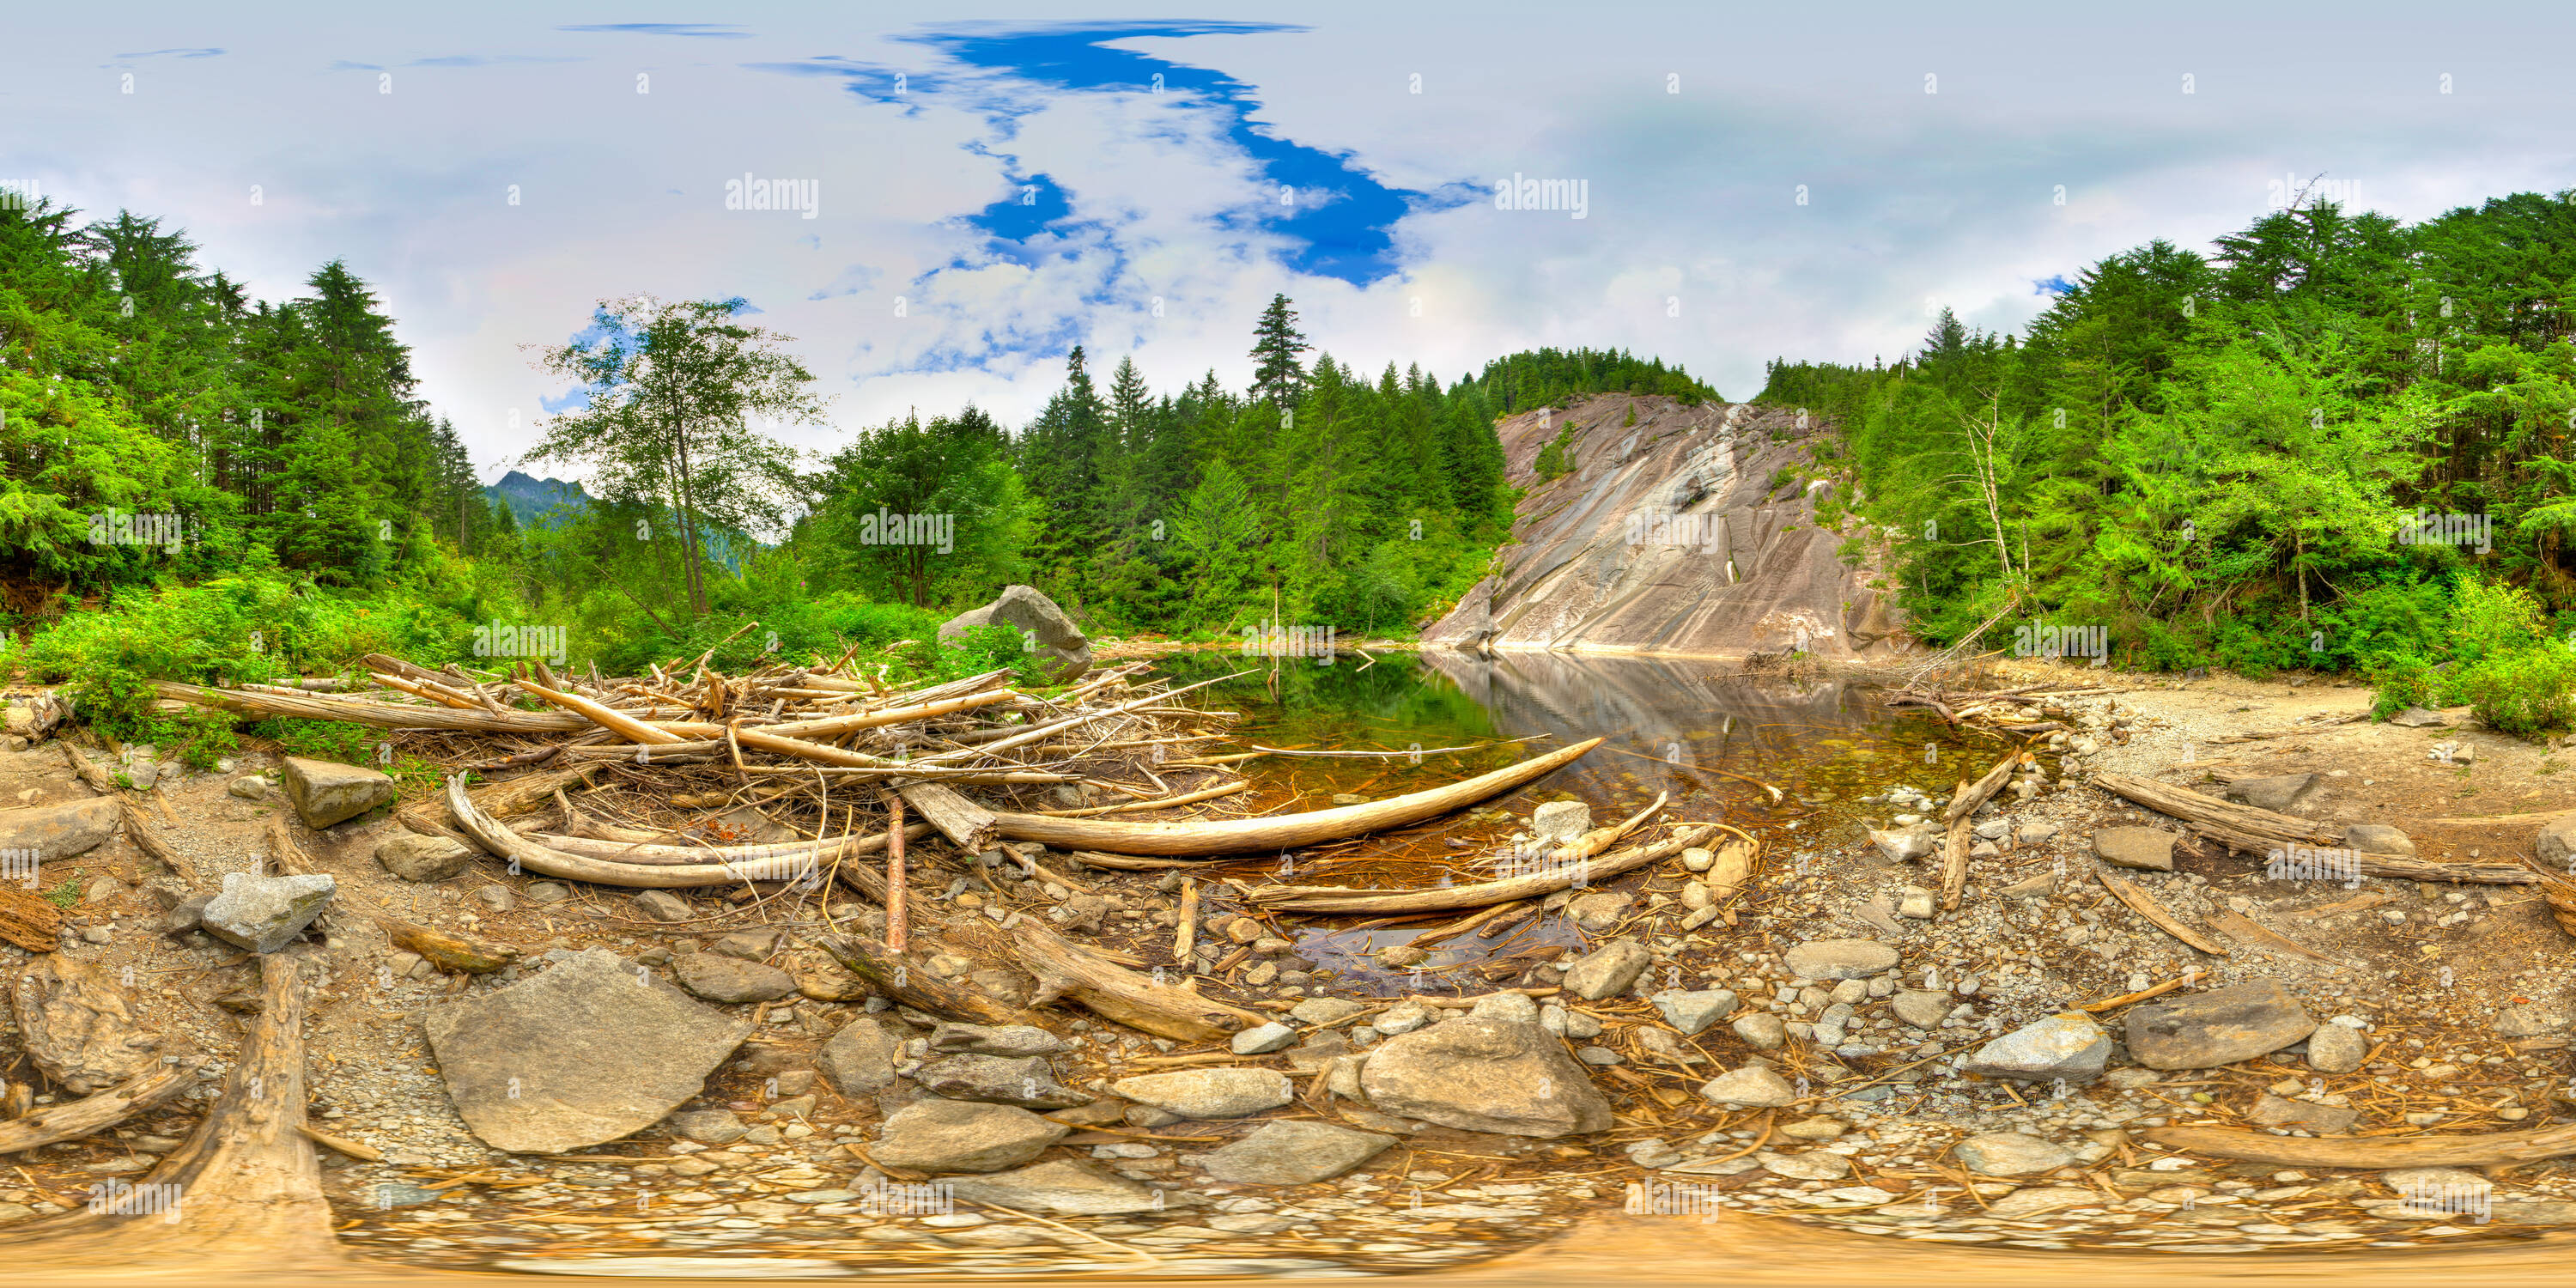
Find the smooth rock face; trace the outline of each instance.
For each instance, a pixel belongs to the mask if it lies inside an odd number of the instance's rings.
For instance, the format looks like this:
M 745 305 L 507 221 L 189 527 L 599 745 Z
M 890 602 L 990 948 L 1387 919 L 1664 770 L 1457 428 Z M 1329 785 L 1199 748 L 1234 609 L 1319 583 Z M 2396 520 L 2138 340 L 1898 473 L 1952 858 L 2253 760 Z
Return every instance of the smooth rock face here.
M 2105 862 L 2123 868 L 2170 872 L 2173 867 L 2172 852 L 2175 839 L 2174 834 L 2147 828 L 2127 827 L 2110 827 L 2096 830 L 2093 840 L 2096 855 Z
M 326 761 L 288 757 L 282 761 L 282 784 L 293 807 L 306 826 L 320 830 L 394 801 L 398 791 L 392 778 L 376 770 Z
M 56 953 L 39 957 L 20 977 L 8 996 L 21 1048 L 39 1071 L 77 1097 L 119 1084 L 146 1071 L 157 1061 L 160 1036 L 139 1026 L 127 1003 L 127 991 L 103 968 Z
M 1574 963 L 1567 971 L 1562 985 L 1567 993 L 1585 1000 L 1597 1001 L 1628 989 L 1651 961 L 1651 955 L 1645 947 L 1632 940 L 1611 941 Z
M 469 868 L 479 851 L 453 838 L 404 834 L 386 840 L 378 846 L 375 856 L 381 865 L 402 879 L 415 882 L 437 882 L 455 877 Z
M 936 1026 L 929 1039 L 930 1050 L 944 1053 L 955 1052 L 1021 1058 L 1053 1054 L 1068 1049 L 1064 1040 L 1043 1029 L 1028 1025 L 987 1026 L 944 1020 Z
M 1041 1057 L 1017 1058 L 965 1054 L 949 1056 L 923 1066 L 913 1076 L 925 1090 L 950 1099 L 980 1101 L 1042 1109 L 1068 1108 L 1089 1103 L 1093 1095 L 1060 1085 L 1050 1064 Z
M 510 1152 L 557 1153 L 614 1140 L 656 1122 L 703 1089 L 706 1077 L 724 1062 L 754 1027 L 706 1006 L 605 949 L 590 949 L 538 974 L 488 994 L 432 1004 L 424 1028 L 457 1111 L 481 1141 Z
M 1168 1201 L 1149 1188 L 1072 1160 L 1056 1160 L 1014 1170 L 984 1175 L 959 1176 L 948 1183 L 956 1197 L 1030 1212 L 1050 1214 L 1103 1215 L 1150 1212 L 1162 1209 Z
M 2358 1110 L 2287 1099 L 2266 1091 L 2247 1114 L 2247 1120 L 2259 1127 L 2281 1127 L 2307 1131 L 2319 1135 L 2341 1134 L 2348 1132 L 2360 1116 Z
M 1990 1176 L 2015 1176 L 2042 1173 L 2074 1163 L 2074 1155 L 2066 1148 L 2040 1138 L 2016 1132 L 1995 1132 L 1967 1138 L 1956 1145 L 1954 1155 L 1973 1173 Z
M 2410 836 L 2400 829 L 2389 824 L 2349 824 L 2342 837 L 2345 847 L 2361 853 L 2410 858 L 2416 856 L 2416 848 Z
M 1276 1070 L 1245 1068 L 1213 1068 L 1175 1071 L 1124 1078 L 1111 1082 L 1110 1089 L 1116 1095 L 1192 1119 L 1236 1118 L 1285 1105 L 1295 1097 L 1290 1078 Z
M 2310 795 L 2319 781 L 2318 775 L 2310 772 L 2239 779 L 2228 786 L 2223 798 L 2273 812 L 2290 813 Z
M 2309 1036 L 2318 1025 L 2277 981 L 2257 981 L 2233 985 L 2178 1000 L 2161 999 L 2133 1006 L 2126 1018 L 2126 1042 L 2133 1057 L 2149 1068 L 2165 1070 L 2217 1067 L 2281 1049 Z
M 2101 1076 L 2112 1050 L 2112 1038 L 2090 1014 L 2072 1011 L 2046 1018 L 1989 1041 L 1976 1051 L 1963 1070 L 1983 1077 L 2043 1081 L 2065 1078 L 2069 1083 L 2086 1082 Z
M 1593 826 L 1590 806 L 1580 801 L 1553 801 L 1539 805 L 1531 816 L 1530 827 L 1537 837 L 1567 844 L 1577 840 Z
M 861 1015 L 842 1027 L 817 1055 L 817 1068 L 843 1096 L 856 1100 L 890 1085 L 895 1081 L 894 1063 L 902 1046 L 874 1017 Z
M 1884 972 L 1898 963 L 1900 955 L 1895 948 L 1866 939 L 1813 940 L 1797 945 L 1784 955 L 1784 964 L 1793 975 L 1814 980 L 1835 980 L 1864 979 Z
M 881 1140 L 869 1147 L 869 1154 L 884 1166 L 932 1173 L 1000 1171 L 1029 1163 L 1073 1129 L 1069 1124 L 1054 1122 L 1021 1108 L 987 1103 L 926 1099 L 898 1110 L 884 1122 Z
M 729 1004 L 776 1000 L 796 992 L 796 982 L 786 971 L 763 964 L 707 953 L 687 953 L 674 957 L 673 966 L 681 986 L 694 995 L 710 1001 Z
M 2328 1073 L 2348 1073 L 2358 1071 L 2366 1055 L 2368 1043 L 2366 1037 L 2358 1030 L 2341 1024 L 2329 1023 L 2317 1028 L 2308 1038 L 2307 1062 L 2313 1070 Z
M 33 852 L 37 864 L 66 859 L 94 848 L 116 833 L 122 813 L 117 801 L 105 797 L 93 799 L 0 811 L 0 851 Z
M 1050 682 L 1060 684 L 1083 675 L 1091 666 L 1091 650 L 1086 636 L 1052 600 L 1029 585 L 1010 585 L 993 602 L 950 619 L 939 627 L 938 636 L 941 640 L 955 639 L 971 628 L 989 625 L 1006 625 L 1034 641 L 1034 651 L 1047 662 Z
M 203 908 L 200 927 L 213 936 L 254 953 L 273 953 L 295 939 L 332 901 L 336 892 L 336 880 L 328 873 L 288 876 L 253 876 L 239 872 L 225 874 L 222 891 Z
M 1796 1091 L 1778 1072 L 1765 1064 L 1752 1063 L 1720 1076 L 1699 1087 L 1699 1095 L 1720 1106 L 1740 1108 L 1774 1108 L 1787 1106 L 1798 1098 Z
M 1318 1122 L 1284 1120 L 1270 1122 L 1244 1138 L 1209 1153 L 1203 1166 L 1210 1175 L 1227 1182 L 1273 1185 L 1307 1184 L 1338 1176 L 1362 1164 L 1395 1143 L 1396 1137 L 1357 1131 Z
M 1581 1066 L 1565 1052 L 1562 1040 L 1538 1025 L 1470 1017 L 1460 1018 L 1387 1040 L 1371 1055 L 1361 1075 L 1361 1088 L 1372 1105 L 1382 1112 L 1465 1130 L 1538 1137 L 1553 1137 L 1608 1129 L 1612 1111 Z
M 2495 1032 L 2501 1037 L 2520 1038 L 2543 1036 L 2567 1030 L 2571 1024 L 2571 1015 L 2566 1008 L 2542 1002 L 2533 1002 L 2508 1007 L 2499 1013 L 2494 1025 Z
M 1673 1028 L 1685 1036 L 1694 1036 L 1733 1012 L 1739 1003 L 1732 990 L 1707 990 L 1703 991 L 1658 993 L 1650 999 Z

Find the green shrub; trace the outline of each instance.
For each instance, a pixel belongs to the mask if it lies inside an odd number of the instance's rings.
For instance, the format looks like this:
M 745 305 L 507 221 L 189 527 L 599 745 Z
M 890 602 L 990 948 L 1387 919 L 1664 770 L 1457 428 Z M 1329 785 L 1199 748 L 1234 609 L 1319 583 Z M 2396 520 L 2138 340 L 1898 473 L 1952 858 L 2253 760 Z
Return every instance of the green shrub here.
M 2534 647 L 2512 652 L 2494 652 L 2478 662 L 2462 667 L 2455 680 L 2456 690 L 2488 728 L 2522 738 L 2567 727 L 2576 708 L 2576 650 L 2555 639 Z
M 2401 654 L 2374 659 L 2366 675 L 2375 693 L 2371 714 L 2375 720 L 2385 720 L 2409 707 L 2431 706 L 2436 703 L 2436 687 L 2440 678 L 2429 663 L 2416 654 Z
M 1575 468 L 1571 442 L 1575 427 L 1569 420 L 1555 438 L 1543 447 L 1533 466 L 1541 481 L 1552 481 L 1569 473 Z

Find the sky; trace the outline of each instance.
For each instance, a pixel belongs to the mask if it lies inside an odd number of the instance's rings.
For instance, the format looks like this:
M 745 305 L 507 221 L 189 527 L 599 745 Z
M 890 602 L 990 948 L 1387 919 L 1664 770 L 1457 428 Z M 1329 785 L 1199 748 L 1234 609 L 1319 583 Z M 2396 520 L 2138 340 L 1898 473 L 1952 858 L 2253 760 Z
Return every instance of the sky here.
M 0 61 L 0 178 L 101 218 L 126 207 L 182 228 L 258 298 L 291 299 L 317 265 L 338 257 L 374 286 L 413 351 L 422 392 L 496 479 L 579 392 L 535 368 L 535 349 L 571 339 L 604 297 L 743 298 L 817 375 L 827 422 L 776 429 L 798 447 L 828 453 L 857 427 L 976 403 L 1016 427 L 1061 384 L 1067 351 L 1082 344 L 1098 372 L 1130 354 L 1159 391 L 1208 373 L 1245 386 L 1252 322 L 1274 292 L 1291 296 L 1316 347 L 1372 375 L 1390 361 L 1454 379 L 1505 353 L 1544 345 L 1618 347 L 1680 363 L 1733 400 L 1753 397 L 1771 358 L 1869 362 L 1912 349 L 1940 307 L 1986 329 L 2018 330 L 2047 305 L 2051 283 L 2154 237 L 2199 250 L 2305 189 L 2412 221 L 2511 192 L 2576 188 L 2568 6 L 2431 10 L 2418 5 L 2178 5 L 2094 15 L 2063 5 L 1210 5 L 1182 17 L 1069 17 L 1045 6 L 441 4 L 380 11 L 278 4 L 252 15 L 150 1 L 11 14 Z

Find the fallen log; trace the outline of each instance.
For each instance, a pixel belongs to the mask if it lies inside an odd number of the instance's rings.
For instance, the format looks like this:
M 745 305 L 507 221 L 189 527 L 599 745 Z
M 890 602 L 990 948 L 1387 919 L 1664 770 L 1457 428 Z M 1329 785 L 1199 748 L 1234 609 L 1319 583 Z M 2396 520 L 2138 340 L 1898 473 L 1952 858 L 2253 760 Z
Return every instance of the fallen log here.
M 2127 775 L 2103 774 L 2093 780 L 2104 790 L 2181 821 L 2195 833 L 2235 851 L 2265 857 L 2290 845 L 2332 849 L 2342 847 L 2342 830 L 2333 826 L 2223 800 L 2185 788 L 2170 786 Z M 2534 883 L 2539 879 L 2522 866 L 2505 864 L 2452 864 L 2390 856 L 2355 854 L 2356 869 L 2363 875 L 2402 880 L 2509 885 Z
M 89 1137 L 174 1098 L 197 1081 L 194 1075 L 202 1061 L 193 1058 L 158 1066 L 123 1083 L 70 1102 L 48 1106 L 0 1124 L 0 1156 L 52 1143 Z
M 2015 750 L 2006 754 L 1984 775 L 1973 783 L 1964 783 L 1959 787 L 1944 814 L 1946 827 L 1940 908 L 1954 911 L 1961 901 L 1968 869 L 1973 814 L 2002 787 L 2025 754 Z
M 443 971 L 482 974 L 499 970 L 517 961 L 524 951 L 516 945 L 481 937 L 449 933 L 387 917 L 377 917 L 377 922 L 394 945 L 419 955 Z
M 2228 948 L 2176 919 L 2151 897 L 2106 870 L 2097 870 L 2095 874 L 2101 884 L 2135 913 L 2182 942 L 2200 951 L 2221 957 L 2232 955 Z
M 493 855 L 541 875 L 627 888 L 685 889 L 780 878 L 782 869 L 801 875 L 812 870 L 791 859 L 757 859 L 735 862 L 651 864 L 609 861 L 572 854 L 530 841 L 478 809 L 464 792 L 461 778 L 450 779 L 447 800 L 450 816 L 464 836 Z
M 1268 1022 L 1268 1017 L 1200 996 L 1189 988 L 1161 982 L 1115 964 L 1038 926 L 1023 924 L 1014 943 L 1022 962 L 1038 979 L 1039 987 L 1030 1004 L 1035 1008 L 1065 996 L 1110 1020 L 1164 1037 L 1193 1042 L 1222 1041 L 1238 1030 Z
M 158 696 L 257 718 L 281 717 L 352 722 L 387 728 L 421 728 L 494 733 L 562 733 L 589 729 L 592 723 L 571 713 L 461 710 L 434 706 L 404 705 L 350 697 L 296 696 L 231 689 L 218 689 L 172 681 L 152 681 Z
M 1134 823 L 1010 813 L 996 814 L 1001 836 L 1069 849 L 1097 850 L 1130 855 L 1190 856 L 1282 850 L 1411 824 L 1522 787 L 1576 760 L 1604 742 L 1596 738 L 1509 767 L 1445 786 L 1369 803 L 1269 818 L 1173 823 Z
M 578 784 L 585 785 L 599 767 L 591 765 L 520 776 L 505 782 L 487 784 L 470 790 L 470 798 L 485 814 L 496 819 L 509 819 L 539 812 L 560 793 Z M 396 819 L 414 834 L 452 837 L 458 835 L 447 822 L 439 797 L 433 797 L 405 804 L 396 810 Z
M 1036 1024 L 1038 1018 L 989 996 L 970 984 L 940 979 L 922 966 L 905 959 L 880 942 L 849 935 L 823 935 L 814 940 L 825 952 L 890 1000 L 932 1014 L 989 1025 Z
M 2576 1153 L 2576 1125 L 2562 1125 L 2528 1131 L 2479 1135 L 2352 1139 L 2281 1137 L 2241 1129 L 2182 1126 L 2145 1129 L 2142 1135 L 2151 1143 L 2195 1153 L 2283 1166 L 2382 1169 L 2428 1166 L 2498 1166 L 2529 1163 Z
M 1312 913 L 1410 913 L 1472 907 L 1545 895 L 1584 882 L 1589 884 L 1705 844 L 1721 833 L 1715 825 L 1676 824 L 1671 839 L 1536 874 L 1464 886 L 1395 892 L 1366 891 L 1340 887 L 1279 887 L 1243 889 L 1245 899 L 1273 910 Z
M 897 790 L 902 801 L 935 827 L 941 834 L 967 854 L 978 854 L 992 848 L 998 833 L 997 817 L 990 811 L 970 801 L 951 788 L 930 782 L 912 782 L 901 785 Z

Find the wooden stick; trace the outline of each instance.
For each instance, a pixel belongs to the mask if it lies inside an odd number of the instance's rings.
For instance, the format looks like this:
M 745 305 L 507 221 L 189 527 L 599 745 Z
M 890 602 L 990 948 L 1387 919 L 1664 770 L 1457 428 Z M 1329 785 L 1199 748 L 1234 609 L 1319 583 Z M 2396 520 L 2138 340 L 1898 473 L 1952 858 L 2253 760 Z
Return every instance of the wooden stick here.
M 2024 754 L 2016 750 L 2007 754 L 1973 784 L 1962 783 L 1943 815 L 1947 825 L 1940 907 L 1944 910 L 1955 910 L 1960 904 L 1967 875 L 1973 814 L 2004 785 Z
M 1574 885 L 1578 879 L 1593 883 L 1704 844 L 1719 834 L 1718 827 L 1677 825 L 1675 835 L 1669 840 L 1539 874 L 1465 886 L 1398 892 L 1379 892 L 1336 887 L 1276 887 L 1247 889 L 1244 898 L 1273 910 L 1318 913 L 1405 913 L 1473 907 L 1540 896 Z
M 2096 869 L 2095 876 L 2100 883 L 2135 913 L 2177 939 L 2198 950 L 2215 956 L 2226 957 L 2232 955 L 2227 947 L 2179 921 L 2148 895 L 2128 882 L 2114 876 L 2107 869 Z
M 889 823 L 885 883 L 889 893 L 896 894 L 907 892 L 904 844 L 904 802 L 901 793 L 890 791 L 882 794 L 881 798 L 889 812 Z M 887 924 L 886 943 L 891 953 L 902 954 L 906 948 L 908 924 L 906 899 L 890 896 L 886 901 Z
M 2284 1166 L 2379 1169 L 2426 1166 L 2495 1166 L 2535 1162 L 2576 1152 L 2576 1125 L 2563 1125 L 2524 1132 L 2389 1139 L 2343 1139 L 2283 1137 L 2237 1129 L 2181 1126 L 2146 1129 L 2142 1134 L 2152 1143 L 2190 1152 Z
M 1042 810 L 1037 812 L 1050 817 L 1082 817 L 1106 814 L 1157 810 L 1205 801 L 1249 790 L 1252 785 L 1248 780 L 1176 796 L 1077 809 Z
M 119 800 L 126 835 L 145 855 L 161 863 L 192 884 L 202 884 L 202 880 L 194 865 L 166 842 L 153 835 L 148 822 L 130 800 Z
M 680 735 L 646 723 L 592 700 L 556 690 L 528 681 L 521 686 L 544 701 L 580 715 L 592 722 L 615 731 L 635 743 L 665 745 L 685 741 Z
M 948 787 L 929 782 L 912 782 L 900 785 L 892 796 L 909 805 L 963 851 L 969 854 L 979 854 L 993 847 L 999 829 L 995 815 Z
M 1196 878 L 1183 877 L 1177 915 L 1178 919 L 1171 955 L 1173 961 L 1185 969 L 1189 968 L 1195 943 L 1200 894 Z
M 2184 986 L 2185 980 L 2180 976 L 2144 990 L 2084 1004 L 2077 1008 L 2085 1012 L 2098 1014 L 2160 996 Z

